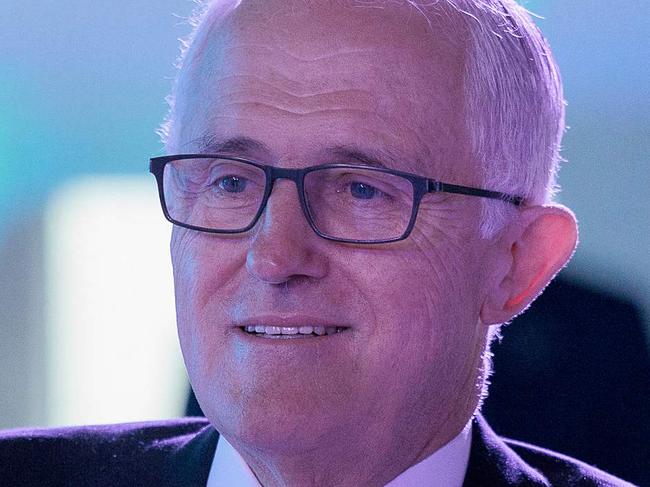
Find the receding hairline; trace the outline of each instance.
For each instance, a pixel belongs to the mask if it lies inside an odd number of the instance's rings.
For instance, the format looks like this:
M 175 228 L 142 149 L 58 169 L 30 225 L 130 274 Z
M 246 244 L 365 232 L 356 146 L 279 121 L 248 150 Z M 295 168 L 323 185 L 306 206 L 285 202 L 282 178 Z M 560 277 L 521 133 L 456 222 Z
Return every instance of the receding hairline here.
M 215 36 L 222 36 L 226 39 L 230 38 L 227 32 L 214 32 L 222 28 L 231 29 L 224 24 L 234 13 L 233 9 L 222 7 L 230 5 L 240 6 L 241 2 L 234 2 L 227 0 L 218 0 L 211 3 L 203 15 L 183 61 L 182 71 L 179 77 L 174 95 L 180 103 L 171 120 L 176 133 L 174 150 L 180 149 L 180 142 L 188 140 L 184 128 L 190 124 L 192 112 L 186 104 L 188 94 L 195 90 L 197 81 L 200 83 L 208 80 L 217 65 L 212 60 L 206 62 L 206 56 L 212 57 L 206 50 L 223 51 L 223 46 Z M 440 20 L 427 21 L 427 29 L 435 28 L 436 24 L 444 25 L 445 29 L 438 29 L 436 37 L 429 45 L 446 57 L 450 51 L 449 57 L 458 60 L 457 71 L 462 83 L 467 48 L 466 43 L 461 44 L 452 32 L 454 30 L 445 17 L 441 16 Z M 382 7 L 384 11 L 394 7 L 403 7 L 408 15 L 421 15 L 407 3 L 398 5 L 392 4 Z M 353 0 L 336 3 L 349 9 L 368 10 L 366 6 L 358 4 Z M 427 160 L 431 158 L 435 158 L 435 154 L 421 151 L 407 154 L 412 158 Z M 420 32 L 415 32 L 415 40 L 404 44 L 409 50 L 417 45 L 417 39 L 423 38 L 422 46 L 430 38 L 420 37 Z M 420 27 L 422 36 L 429 36 L 430 32 Z M 450 49 L 446 44 L 448 40 L 453 40 L 455 46 Z M 455 91 L 460 86 L 454 81 L 449 83 Z M 393 20 L 393 15 L 385 15 L 387 23 Z M 376 45 L 391 48 L 391 44 L 379 43 Z M 189 139 L 199 134 L 191 133 Z M 369 34 L 372 43 L 374 33 Z M 417 18 L 413 21 L 424 22 Z M 327 8 L 335 8 L 333 7 L 327 4 Z M 366 17 L 361 13 L 362 20 Z M 423 66 L 428 62 L 424 59 Z M 319 21 L 315 16 L 314 21 Z M 301 5 L 305 2 L 297 2 Z M 212 134 L 200 134 L 203 136 Z
M 337 0 L 330 2 L 318 2 L 330 9 L 336 8 L 341 9 L 364 10 L 377 9 L 381 10 L 394 9 L 408 9 L 409 19 L 413 16 L 421 18 L 427 25 L 429 30 L 428 34 L 437 34 L 441 39 L 458 45 L 463 51 L 467 49 L 470 35 L 466 23 L 461 21 L 457 14 L 459 12 L 449 0 L 428 5 L 426 11 L 411 0 L 400 0 L 372 5 L 368 1 L 359 4 L 359 0 Z M 194 31 L 191 39 L 185 42 L 186 47 L 179 63 L 180 67 L 185 69 L 200 60 L 200 54 L 206 50 L 210 42 L 213 31 L 223 27 L 235 14 L 240 13 L 243 4 L 255 4 L 264 6 L 253 12 L 260 13 L 271 6 L 271 1 L 245 0 L 210 0 L 201 2 L 194 15 Z M 310 4 L 302 0 L 282 0 L 283 10 L 271 10 L 267 16 L 254 16 L 255 23 L 271 21 L 284 13 L 295 14 L 297 9 L 287 7 L 296 4 L 310 10 Z

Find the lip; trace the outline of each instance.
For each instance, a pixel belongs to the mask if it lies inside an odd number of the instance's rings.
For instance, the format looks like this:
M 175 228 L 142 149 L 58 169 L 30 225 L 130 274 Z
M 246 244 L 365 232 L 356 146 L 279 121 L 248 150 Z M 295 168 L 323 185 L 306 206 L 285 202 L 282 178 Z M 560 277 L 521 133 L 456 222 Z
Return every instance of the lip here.
M 256 315 L 233 324 L 234 327 L 239 328 L 252 325 L 262 325 L 282 327 L 317 326 L 329 327 L 334 326 L 349 329 L 353 327 L 351 325 L 335 318 L 331 319 L 325 319 L 322 317 L 316 317 L 311 315 L 301 314 L 263 314 L 261 315 Z
M 243 343 L 258 346 L 268 346 L 272 347 L 290 344 L 301 347 L 310 345 L 319 346 L 328 343 L 340 343 L 341 337 L 347 337 L 351 336 L 349 329 L 345 329 L 339 333 L 335 333 L 330 335 L 303 335 L 299 334 L 289 335 L 257 335 L 253 333 L 249 333 L 240 328 L 235 328 L 235 336 Z

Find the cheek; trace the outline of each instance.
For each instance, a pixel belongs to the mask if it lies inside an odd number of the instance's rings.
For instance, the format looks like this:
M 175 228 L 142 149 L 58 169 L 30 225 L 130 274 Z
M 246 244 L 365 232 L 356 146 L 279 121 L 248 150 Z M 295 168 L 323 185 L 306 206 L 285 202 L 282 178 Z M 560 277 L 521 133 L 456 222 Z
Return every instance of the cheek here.
M 466 201 L 459 198 L 451 197 L 439 204 L 422 205 L 418 217 L 419 224 L 411 236 L 417 260 L 422 263 L 418 266 L 427 271 L 431 294 L 443 300 L 440 304 L 446 310 L 445 302 L 454 305 L 461 301 L 467 306 L 473 304 L 477 298 L 476 294 L 483 277 L 481 261 L 481 257 L 485 243 L 479 238 L 479 223 L 480 207 L 476 201 Z M 459 313 L 460 309 L 455 309 L 454 312 Z
M 194 252 L 194 247 L 193 243 L 197 236 L 186 230 L 175 226 L 172 232 L 170 248 L 171 254 L 173 273 L 176 312 L 179 337 L 181 341 L 182 350 L 185 350 L 184 344 L 187 340 L 187 329 L 185 325 L 192 321 L 192 297 L 195 293 L 196 282 L 195 273 L 198 267 L 196 258 Z
M 245 263 L 245 246 L 241 245 L 241 240 L 220 236 L 216 236 L 175 227 L 171 239 L 171 251 L 177 307 L 184 311 L 195 312 L 204 308 L 209 302 L 214 301 L 214 295 L 218 292 L 222 295 L 225 286 L 242 267 Z M 223 296 L 224 300 L 229 297 Z
M 178 331 L 181 347 L 188 368 L 196 368 L 201 371 L 210 364 L 203 363 L 212 356 L 226 330 L 225 321 L 226 310 L 231 297 L 228 291 L 235 281 L 233 277 L 242 264 L 241 248 L 241 244 L 235 245 L 233 241 L 228 239 L 217 239 L 213 236 L 176 227 L 172 234 L 171 247 L 176 303 L 176 308 Z M 217 292 L 220 299 L 214 299 Z
M 415 373 L 419 364 L 435 364 L 436 368 L 447 362 L 443 358 L 448 354 L 471 348 L 478 319 L 478 298 L 479 280 L 475 259 L 467 256 L 467 249 L 458 243 L 463 239 L 438 238 L 434 241 L 414 232 L 412 240 L 409 245 L 381 256 L 376 252 L 373 257 L 373 266 L 363 263 L 357 264 L 351 268 L 373 269 L 364 275 L 361 285 L 366 291 L 366 296 L 372 304 L 375 325 L 369 332 L 372 346 L 367 352 L 367 360 L 378 358 L 394 365 L 401 363 L 400 367 L 413 367 Z
M 385 267 L 381 277 L 385 282 L 383 288 L 388 291 L 385 298 L 393 306 L 406 316 L 435 323 L 456 317 L 462 320 L 462 315 L 475 297 L 474 287 L 477 281 L 477 267 L 473 258 L 468 253 L 466 246 L 446 236 L 432 239 L 414 231 L 412 235 L 411 249 L 407 252 L 397 253 Z

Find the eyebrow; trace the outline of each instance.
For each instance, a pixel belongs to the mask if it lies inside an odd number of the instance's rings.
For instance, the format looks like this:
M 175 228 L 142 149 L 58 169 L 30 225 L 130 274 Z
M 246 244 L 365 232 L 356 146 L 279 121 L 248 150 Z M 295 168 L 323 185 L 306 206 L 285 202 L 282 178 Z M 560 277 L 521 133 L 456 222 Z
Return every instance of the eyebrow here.
M 413 170 L 411 166 L 415 160 L 410 160 L 395 154 L 384 148 L 380 149 L 364 149 L 352 144 L 341 144 L 325 148 L 320 151 L 320 158 L 333 159 L 342 162 L 355 162 L 368 166 L 389 169 Z M 271 154 L 271 149 L 261 141 L 245 136 L 238 136 L 222 139 L 215 136 L 206 136 L 197 140 L 197 148 L 199 153 L 224 153 L 245 154 L 261 153 Z
M 364 151 L 354 146 L 342 145 L 338 145 L 327 149 L 324 152 L 338 159 L 353 160 L 362 164 L 374 167 L 385 168 L 390 168 L 381 160 L 387 158 L 393 159 L 390 156 L 384 157 L 368 153 L 368 151 Z
M 368 166 L 414 173 L 418 174 L 421 169 L 422 164 L 420 158 L 416 156 L 409 156 L 392 150 L 388 147 L 383 146 L 376 148 L 361 148 L 355 145 L 338 145 L 325 149 L 325 154 L 335 159 L 343 159 L 345 163 L 352 160 Z
M 201 153 L 220 153 L 224 152 L 231 153 L 240 153 L 263 152 L 270 153 L 271 151 L 267 145 L 260 141 L 248 137 L 242 136 L 233 137 L 226 139 L 220 139 L 210 136 L 199 139 L 198 144 L 198 151 Z

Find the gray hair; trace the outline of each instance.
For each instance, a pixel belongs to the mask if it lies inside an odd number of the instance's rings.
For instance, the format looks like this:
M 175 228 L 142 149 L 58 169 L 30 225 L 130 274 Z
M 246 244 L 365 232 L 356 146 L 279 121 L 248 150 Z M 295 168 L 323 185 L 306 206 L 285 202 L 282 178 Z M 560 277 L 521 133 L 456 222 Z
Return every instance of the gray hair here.
M 393 3 L 409 3 L 430 22 L 433 16 L 443 16 L 459 29 L 453 29 L 456 34 L 466 32 L 469 51 L 465 69 L 465 113 L 473 158 L 481 165 L 485 188 L 523 196 L 528 203 L 541 204 L 551 201 L 557 189 L 556 176 L 561 158 L 559 152 L 564 128 L 564 103 L 559 71 L 546 41 L 526 10 L 513 0 L 430 0 L 426 2 L 414 0 L 352 0 L 353 6 L 380 7 Z M 493 237 L 515 214 L 514 208 L 501 202 L 486 200 L 483 205 L 483 215 L 480 232 L 483 238 Z M 182 74 L 188 51 L 203 19 L 214 0 L 194 0 L 198 4 L 189 20 L 193 28 L 189 37 L 181 41 L 181 54 L 176 64 Z M 175 99 L 180 79 L 179 74 L 172 94 L 167 97 L 170 110 L 158 133 L 166 147 L 170 148 L 175 114 Z
M 490 1 L 484 0 L 446 0 L 448 4 L 465 15 L 461 16 L 470 34 L 470 50 L 465 70 L 466 114 L 473 156 L 483 165 L 484 176 L 483 180 L 486 187 L 523 196 L 528 203 L 541 204 L 550 202 L 558 189 L 556 180 L 560 162 L 560 146 L 565 127 L 565 105 L 559 71 L 548 44 L 526 10 L 513 0 Z M 497 232 L 507 220 L 512 208 L 497 202 L 485 201 L 481 233 L 485 238 Z

